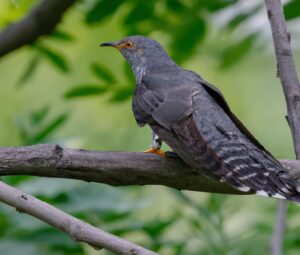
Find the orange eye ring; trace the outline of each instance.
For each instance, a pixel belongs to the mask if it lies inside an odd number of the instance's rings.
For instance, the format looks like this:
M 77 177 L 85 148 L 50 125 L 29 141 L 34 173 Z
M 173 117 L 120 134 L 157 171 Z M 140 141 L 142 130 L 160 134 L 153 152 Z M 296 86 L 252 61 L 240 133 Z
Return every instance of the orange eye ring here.
M 135 43 L 129 41 L 125 43 L 125 47 L 128 49 L 133 48 L 134 44 Z

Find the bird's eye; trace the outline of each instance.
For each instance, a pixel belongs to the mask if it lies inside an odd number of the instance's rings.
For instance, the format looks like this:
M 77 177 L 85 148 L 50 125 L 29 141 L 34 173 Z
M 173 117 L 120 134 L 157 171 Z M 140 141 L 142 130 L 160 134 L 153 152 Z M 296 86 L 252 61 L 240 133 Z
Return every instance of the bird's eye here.
M 128 48 L 126 49 L 133 48 L 134 45 L 133 42 L 128 41 L 128 42 L 125 43 L 125 47 Z

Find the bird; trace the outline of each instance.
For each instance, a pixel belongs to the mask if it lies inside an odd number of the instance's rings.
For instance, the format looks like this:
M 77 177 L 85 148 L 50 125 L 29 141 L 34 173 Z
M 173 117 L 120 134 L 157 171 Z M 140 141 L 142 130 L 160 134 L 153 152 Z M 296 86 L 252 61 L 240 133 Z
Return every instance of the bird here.
M 260 143 L 234 114 L 231 110 L 220 90 L 206 81 L 199 75 L 193 71 L 184 69 L 177 65 L 169 56 L 160 43 L 150 38 L 136 34 L 117 41 L 103 43 L 99 46 L 109 46 L 118 49 L 128 62 L 136 79 L 136 85 L 132 100 L 132 108 L 135 119 L 139 126 L 149 125 L 153 132 L 152 145 L 146 152 L 155 153 L 165 157 L 165 153 L 161 149 L 162 142 L 168 144 L 176 154 L 192 168 L 200 171 L 208 177 L 226 183 L 243 192 L 251 192 L 263 196 L 289 200 L 300 204 L 300 184 L 290 176 L 277 159 L 268 151 Z

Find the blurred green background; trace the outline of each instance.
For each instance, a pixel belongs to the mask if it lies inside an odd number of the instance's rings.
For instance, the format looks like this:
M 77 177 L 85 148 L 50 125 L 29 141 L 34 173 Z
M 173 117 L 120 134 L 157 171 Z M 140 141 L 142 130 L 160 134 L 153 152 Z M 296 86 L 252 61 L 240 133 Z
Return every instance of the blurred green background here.
M 182 67 L 196 71 L 222 91 L 232 109 L 266 148 L 279 158 L 294 158 L 290 132 L 285 119 L 286 112 L 284 99 L 279 80 L 276 76 L 276 66 L 269 25 L 262 0 L 163 0 L 159 1 L 117 0 L 81 0 L 66 13 L 63 20 L 52 35 L 41 38 L 33 44 L 16 51 L 1 59 L 0 64 L 1 85 L 0 120 L 0 146 L 16 146 L 43 143 L 58 143 L 66 147 L 116 151 L 140 151 L 147 148 L 151 139 L 149 128 L 138 128 L 131 111 L 131 97 L 135 82 L 127 63 L 116 50 L 99 48 L 99 43 L 118 39 L 133 34 L 147 35 L 161 42 L 169 53 Z M 176 191 L 165 187 L 155 186 L 115 188 L 100 184 L 87 184 L 80 181 L 29 177 L 3 177 L 4 180 L 78 217 L 106 230 L 163 254 L 183 254 L 188 255 L 211 254 L 268 254 L 268 247 L 275 215 L 277 200 L 253 196 L 235 196 Z M 30 217 L 16 212 L 11 208 L 1 205 L 0 216 L 0 254 L 10 255 L 65 254 L 111 254 L 106 251 L 97 251 L 85 245 L 75 243 L 63 234 Z M 0 5 L 0 25 L 2 29 L 25 16 L 39 2 L 31 0 L 1 0 Z M 300 244 L 300 223 L 297 206 L 290 204 L 288 210 L 288 228 L 284 242 L 285 254 L 299 254 Z M 300 0 L 286 1 L 285 12 L 291 37 L 298 71 L 300 66 L 299 35 Z

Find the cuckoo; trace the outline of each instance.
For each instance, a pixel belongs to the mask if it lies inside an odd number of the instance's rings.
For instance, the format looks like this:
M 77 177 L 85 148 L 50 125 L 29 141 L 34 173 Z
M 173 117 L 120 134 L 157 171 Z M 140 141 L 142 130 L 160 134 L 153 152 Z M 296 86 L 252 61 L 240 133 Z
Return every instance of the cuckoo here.
M 281 164 L 258 141 L 245 127 L 232 112 L 220 91 L 206 81 L 199 75 L 192 71 L 183 69 L 176 64 L 168 55 L 161 45 L 156 41 L 143 36 L 130 36 L 118 41 L 102 43 L 101 46 L 110 46 L 119 50 L 129 63 L 136 78 L 136 86 L 133 97 L 132 107 L 135 118 L 139 126 L 149 125 L 153 131 L 153 140 L 152 147 L 147 151 L 163 155 L 161 148 L 162 141 L 168 144 L 188 165 L 204 174 L 221 182 L 226 182 L 242 192 L 254 192 L 259 195 L 300 202 L 300 184 L 289 176 Z

